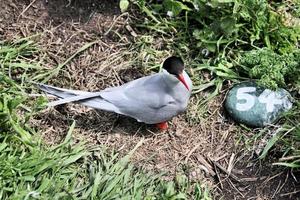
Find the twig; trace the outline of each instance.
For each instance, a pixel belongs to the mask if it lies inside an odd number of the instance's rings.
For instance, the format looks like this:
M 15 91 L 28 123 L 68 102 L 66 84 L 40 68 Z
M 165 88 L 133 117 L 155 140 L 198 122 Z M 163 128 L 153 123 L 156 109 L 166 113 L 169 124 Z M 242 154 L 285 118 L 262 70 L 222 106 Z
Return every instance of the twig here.
M 277 193 L 281 193 L 280 192 L 287 182 L 288 180 L 288 176 L 289 178 L 288 174 L 289 173 L 287 173 L 284 183 L 282 184 Z
M 132 36 L 136 38 L 138 36 L 131 26 L 130 25 L 126 25 L 125 28 L 129 31 Z
M 194 148 L 190 150 L 190 151 L 187 155 L 185 159 L 185 163 L 189 162 L 188 161 L 188 160 L 193 153 L 195 151 L 200 147 L 200 143 L 198 143 Z
M 241 178 L 240 180 L 243 182 L 254 182 L 260 180 L 262 180 L 266 178 L 266 176 L 263 176 L 259 177 L 255 177 Z
M 215 160 L 216 162 L 222 159 L 228 155 L 228 153 L 224 153 L 223 155 L 217 158 L 214 158 L 214 162 Z
M 289 192 L 289 193 L 280 194 L 281 198 L 282 197 L 294 194 L 300 193 L 300 190 L 296 190 L 298 191 Z
M 262 183 L 262 185 L 266 184 L 266 183 L 275 178 L 278 176 L 279 176 L 284 172 L 281 172 L 269 178 Z
M 217 167 L 218 166 L 214 165 L 214 168 L 218 179 L 222 190 L 223 190 L 223 186 L 221 178 L 218 172 Z
M 109 33 L 115 25 L 116 23 L 119 19 L 120 18 L 125 15 L 129 15 L 128 14 L 126 11 L 125 13 L 123 13 L 116 18 L 113 22 L 110 27 L 104 34 L 104 36 L 108 35 Z
M 32 6 L 36 1 L 37 0 L 33 0 L 21 13 L 18 17 L 17 20 L 18 22 L 19 20 L 19 18 Z
M 235 185 L 234 185 L 230 179 L 226 180 L 231 184 L 234 189 L 244 198 L 246 196 L 242 193 L 241 192 Z
M 233 152 L 229 160 L 229 163 L 227 168 L 227 172 L 230 173 L 231 173 L 232 170 L 234 166 L 233 162 L 234 164 L 234 159 L 235 155 Z
M 198 161 L 199 163 L 200 161 L 201 166 L 205 167 L 206 171 L 207 169 L 208 171 L 211 176 L 215 176 L 216 174 L 213 170 L 213 168 L 206 160 L 202 155 L 200 155 L 196 156 L 196 157 Z
M 278 160 L 282 162 L 283 161 L 295 160 L 294 159 L 300 158 L 300 155 L 296 156 L 290 156 L 281 158 Z
M 242 181 L 238 178 L 238 177 L 233 174 L 228 172 L 225 168 L 218 163 L 211 159 L 210 160 L 211 162 L 222 171 L 227 174 L 227 175 L 235 180 L 235 181 L 240 182 Z
M 294 174 L 292 170 L 291 173 L 290 171 L 291 175 L 296 182 L 298 183 L 298 180 Z
M 279 191 L 280 191 L 281 185 L 281 180 L 279 180 L 279 182 L 278 186 L 277 186 L 275 191 L 272 196 L 271 198 L 272 200 Z M 284 185 L 283 183 L 282 187 Z

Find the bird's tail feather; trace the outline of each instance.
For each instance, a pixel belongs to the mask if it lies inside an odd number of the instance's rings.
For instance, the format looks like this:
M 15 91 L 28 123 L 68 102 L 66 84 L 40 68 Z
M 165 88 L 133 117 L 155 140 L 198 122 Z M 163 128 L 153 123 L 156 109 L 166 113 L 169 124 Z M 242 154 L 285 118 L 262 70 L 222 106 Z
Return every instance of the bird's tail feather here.
M 55 106 L 72 102 L 81 104 L 92 108 L 109 111 L 114 112 L 121 114 L 122 114 L 116 106 L 109 102 L 105 100 L 100 96 L 100 92 L 88 92 L 77 90 L 72 90 L 60 88 L 44 84 L 38 83 L 35 84 L 43 91 L 49 94 L 51 94 L 60 98 L 59 100 L 48 103 L 48 106 Z
M 71 97 L 78 95 L 86 95 L 91 93 L 92 92 L 88 92 L 77 90 L 72 90 L 60 88 L 44 84 L 40 83 L 37 83 L 35 84 L 39 87 L 38 88 L 45 92 L 49 94 L 51 94 L 60 98 L 64 98 Z

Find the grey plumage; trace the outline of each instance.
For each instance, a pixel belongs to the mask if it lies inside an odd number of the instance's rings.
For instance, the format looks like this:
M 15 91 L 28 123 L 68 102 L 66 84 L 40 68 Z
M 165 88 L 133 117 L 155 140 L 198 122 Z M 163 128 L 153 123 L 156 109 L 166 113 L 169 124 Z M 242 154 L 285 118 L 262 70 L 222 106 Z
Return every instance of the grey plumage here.
M 98 92 L 88 92 L 76 90 L 70 90 L 51 86 L 43 84 L 38 84 L 38 87 L 45 92 L 56 96 L 62 99 L 56 101 L 50 102 L 49 107 L 72 102 L 79 103 L 92 108 L 113 112 L 131 117 L 141 122 L 144 122 L 148 124 L 154 124 L 170 120 L 173 117 L 184 111 L 186 109 L 192 88 L 192 83 L 188 75 L 183 70 L 183 75 L 189 87 L 189 91 L 174 75 L 169 74 L 165 69 L 162 72 L 138 79 L 117 87 L 108 88 Z

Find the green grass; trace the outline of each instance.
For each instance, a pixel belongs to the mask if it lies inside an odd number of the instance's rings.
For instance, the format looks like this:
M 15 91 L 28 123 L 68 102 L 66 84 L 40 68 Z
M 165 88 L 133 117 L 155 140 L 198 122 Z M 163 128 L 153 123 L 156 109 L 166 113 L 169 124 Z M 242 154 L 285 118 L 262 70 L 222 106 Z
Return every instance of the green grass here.
M 205 0 L 201 1 L 195 1 L 165 0 L 160 3 L 153 1 L 150 3 L 143 0 L 135 0 L 134 2 L 138 7 L 148 18 L 148 20 L 144 20 L 136 26 L 143 30 L 147 29 L 152 41 L 163 40 L 161 47 L 157 47 L 152 44 L 147 45 L 146 49 L 150 49 L 149 58 L 157 52 L 166 51 L 181 55 L 185 60 L 187 65 L 194 73 L 193 81 L 196 86 L 195 93 L 210 88 L 214 88 L 213 96 L 219 93 L 221 88 L 228 80 L 236 82 L 245 79 L 250 78 L 259 79 L 261 83 L 269 87 L 275 87 L 278 85 L 273 81 L 280 82 L 280 86 L 288 84 L 294 80 L 289 80 L 289 74 L 284 70 L 277 69 L 279 66 L 277 61 L 272 66 L 277 70 L 271 70 L 262 63 L 260 67 L 264 66 L 264 75 L 253 65 L 244 66 L 240 59 L 246 56 L 249 51 L 264 48 L 269 50 L 268 59 L 273 60 L 274 55 L 278 57 L 289 57 L 285 55 L 296 50 L 299 39 L 300 31 L 300 25 L 289 26 L 285 25 L 285 12 L 281 11 L 289 8 L 291 15 L 297 17 L 291 8 L 299 6 L 299 2 L 295 5 L 277 2 L 270 2 L 266 0 L 250 0 L 214 1 Z M 204 80 L 200 78 L 204 72 L 209 72 L 211 76 L 210 80 Z M 284 67 L 292 69 L 292 57 Z M 173 17 L 168 16 L 168 12 L 173 12 Z M 290 73 L 298 71 L 294 69 Z
M 142 143 L 142 139 L 130 153 L 124 157 L 119 156 L 116 152 L 108 151 L 105 147 L 93 146 L 85 143 L 75 144 L 72 138 L 72 133 L 76 123 L 72 123 L 62 143 L 50 147 L 44 144 L 39 135 L 41 130 L 34 130 L 30 127 L 28 122 L 32 116 L 38 114 L 38 111 L 44 108 L 46 100 L 41 97 L 34 101 L 27 96 L 27 91 L 31 89 L 30 81 L 35 79 L 41 74 L 51 74 L 57 70 L 48 71 L 39 65 L 39 51 L 30 38 L 26 38 L 15 42 L 2 42 L 0 50 L 0 61 L 1 65 L 0 80 L 0 199 L 150 199 L 200 199 L 207 200 L 211 199 L 208 189 L 197 183 L 192 182 L 184 175 L 179 175 L 172 181 L 164 181 L 162 174 L 155 174 L 136 167 L 130 163 L 130 157 Z M 81 48 L 78 52 L 85 50 Z M 88 48 L 88 44 L 83 48 Z
M 294 168 L 300 168 L 300 101 L 297 101 L 294 106 L 294 108 L 283 116 L 283 120 L 284 122 L 282 126 L 276 130 L 276 134 L 273 137 L 268 143 L 261 156 L 263 159 L 270 150 L 274 146 L 282 152 L 283 154 L 282 158 L 277 162 L 273 164 L 276 165 Z
M 299 143 L 300 137 L 299 126 L 300 122 L 299 107 L 300 102 L 299 95 L 300 87 L 299 70 L 300 66 L 299 59 L 300 22 L 299 13 L 300 1 L 295 1 L 239 0 L 222 1 L 218 0 L 213 1 L 207 0 L 196 1 L 188 0 L 172 0 L 156 1 L 132 0 L 132 5 L 136 5 L 140 12 L 144 14 L 147 19 L 134 26 L 146 33 L 138 40 L 141 45 L 139 50 L 155 69 L 160 67 L 154 64 L 157 58 L 161 59 L 167 52 L 179 55 L 184 58 L 186 65 L 195 86 L 193 92 L 198 93 L 205 90 L 211 93 L 204 101 L 201 97 L 197 103 L 202 113 L 206 103 L 220 93 L 228 81 L 235 83 L 242 80 L 255 79 L 260 84 L 272 89 L 282 87 L 290 91 L 295 100 L 294 109 L 284 115 L 278 123 L 279 127 L 264 149 L 260 158 L 262 159 L 269 155 L 269 152 L 275 150 L 281 152 L 283 158 L 279 160 L 276 164 L 289 167 L 299 168 L 300 147 Z M 246 143 L 253 142 L 262 138 L 263 134 L 246 139 Z M 159 41 L 160 45 L 156 45 Z

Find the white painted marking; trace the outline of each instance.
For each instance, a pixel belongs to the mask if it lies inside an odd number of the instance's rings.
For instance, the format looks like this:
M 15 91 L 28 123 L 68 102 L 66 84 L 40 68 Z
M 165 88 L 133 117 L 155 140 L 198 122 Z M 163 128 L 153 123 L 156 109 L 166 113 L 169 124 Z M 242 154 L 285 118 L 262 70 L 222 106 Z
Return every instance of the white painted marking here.
M 237 90 L 237 94 L 236 96 L 238 100 L 244 100 L 244 103 L 237 103 L 236 105 L 236 109 L 240 111 L 246 111 L 250 109 L 254 106 L 255 102 L 255 97 L 250 94 L 247 93 L 251 92 L 255 92 L 256 90 L 256 88 L 254 87 L 243 87 L 245 88 L 240 88 Z
M 279 104 L 279 105 L 283 104 L 283 101 L 280 99 L 276 98 L 276 93 L 268 89 L 265 89 L 261 94 L 258 99 L 260 103 L 262 103 L 266 104 L 266 108 L 267 112 L 273 112 L 275 107 L 274 105 Z

